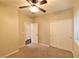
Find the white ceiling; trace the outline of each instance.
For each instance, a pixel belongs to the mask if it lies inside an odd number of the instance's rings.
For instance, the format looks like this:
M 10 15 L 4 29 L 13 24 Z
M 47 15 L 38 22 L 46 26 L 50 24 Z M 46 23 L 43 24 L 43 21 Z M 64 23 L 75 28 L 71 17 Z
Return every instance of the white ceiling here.
M 42 8 L 46 10 L 48 11 L 46 13 L 54 12 L 66 9 L 71 8 L 72 8 L 73 4 L 73 0 L 46 0 L 49 2 L 47 4 L 39 6 Z M 12 5 L 13 6 L 17 7 L 27 5 L 29 5 L 26 0 L 0 0 L 0 4 Z M 45 14 L 42 12 L 41 11 L 35 14 L 32 14 L 29 10 L 28 8 L 25 8 L 20 10 L 24 11 L 23 12 L 30 16 L 38 15 Z

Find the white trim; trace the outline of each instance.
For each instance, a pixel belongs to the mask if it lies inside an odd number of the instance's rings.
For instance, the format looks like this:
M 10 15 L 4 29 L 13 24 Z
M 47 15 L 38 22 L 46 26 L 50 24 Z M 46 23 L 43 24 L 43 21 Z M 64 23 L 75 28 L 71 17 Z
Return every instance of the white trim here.
M 45 43 L 40 43 L 38 44 L 44 46 L 49 47 L 51 45 L 43 44 Z
M 18 52 L 19 52 L 19 48 L 18 50 L 16 50 L 12 52 L 1 57 L 1 58 L 5 58 L 9 56 Z

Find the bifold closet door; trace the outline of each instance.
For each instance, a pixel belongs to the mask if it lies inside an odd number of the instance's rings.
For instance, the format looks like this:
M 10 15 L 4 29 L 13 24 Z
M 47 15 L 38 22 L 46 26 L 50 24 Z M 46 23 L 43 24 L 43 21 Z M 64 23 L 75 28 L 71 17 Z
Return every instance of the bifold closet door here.
M 60 48 L 66 50 L 72 51 L 73 47 L 72 49 L 73 45 L 72 46 L 73 42 L 73 33 L 72 20 L 61 20 L 57 21 L 53 21 L 51 24 L 50 22 L 50 45 L 54 47 Z

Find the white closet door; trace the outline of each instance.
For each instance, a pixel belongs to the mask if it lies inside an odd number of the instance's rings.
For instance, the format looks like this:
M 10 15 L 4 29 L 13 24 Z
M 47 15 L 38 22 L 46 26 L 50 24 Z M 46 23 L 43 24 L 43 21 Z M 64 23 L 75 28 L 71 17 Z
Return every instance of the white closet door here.
M 31 38 L 31 23 L 25 23 L 25 41 Z
M 31 26 L 31 35 L 32 43 L 38 44 L 38 23 L 32 23 Z
M 63 49 L 72 51 L 73 38 L 72 37 L 73 34 L 72 29 L 73 29 L 72 26 L 72 20 L 62 20 L 58 21 L 55 21 L 50 24 L 50 45 L 55 47 Z

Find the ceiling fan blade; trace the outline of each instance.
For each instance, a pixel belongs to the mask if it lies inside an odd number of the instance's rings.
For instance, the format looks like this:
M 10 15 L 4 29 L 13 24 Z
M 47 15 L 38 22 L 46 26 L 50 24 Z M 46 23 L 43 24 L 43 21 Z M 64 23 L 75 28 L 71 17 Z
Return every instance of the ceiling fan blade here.
M 45 12 L 47 11 L 37 6 L 36 7 L 43 12 Z
M 47 0 L 44 0 L 40 2 L 40 5 L 48 3 L 47 2 Z
M 30 2 L 30 0 L 25 0 L 28 2 Z
M 25 0 L 27 1 L 31 4 L 32 3 L 37 3 L 39 1 L 35 0 Z
M 31 0 L 25 0 L 30 4 L 32 4 Z
M 37 3 L 37 0 L 32 0 L 32 3 Z
M 27 8 L 31 6 L 20 6 L 22 7 L 18 7 L 21 8 Z

